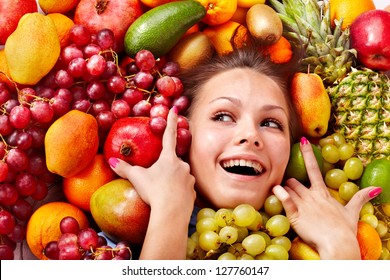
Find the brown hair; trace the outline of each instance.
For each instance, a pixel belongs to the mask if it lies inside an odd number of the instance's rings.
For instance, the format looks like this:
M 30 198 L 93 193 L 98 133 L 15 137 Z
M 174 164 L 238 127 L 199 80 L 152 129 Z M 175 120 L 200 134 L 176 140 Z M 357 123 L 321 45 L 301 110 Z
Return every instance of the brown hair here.
M 261 54 L 255 47 L 248 47 L 235 50 L 235 51 L 230 54 L 222 56 L 216 55 L 204 63 L 186 72 L 182 73 L 181 77 L 184 87 L 184 94 L 190 99 L 192 104 L 197 103 L 196 102 L 197 94 L 205 83 L 214 76 L 225 71 L 237 68 L 248 68 L 268 76 L 278 84 L 282 91 L 287 102 L 289 111 L 289 126 L 292 143 L 296 141 L 299 136 L 301 131 L 299 117 L 293 104 L 289 90 L 290 79 L 292 75 L 296 70 L 297 64 L 292 61 L 291 63 L 282 65 L 273 63 L 267 58 L 261 55 Z M 186 114 L 190 117 L 192 109 L 192 105 L 191 105 Z

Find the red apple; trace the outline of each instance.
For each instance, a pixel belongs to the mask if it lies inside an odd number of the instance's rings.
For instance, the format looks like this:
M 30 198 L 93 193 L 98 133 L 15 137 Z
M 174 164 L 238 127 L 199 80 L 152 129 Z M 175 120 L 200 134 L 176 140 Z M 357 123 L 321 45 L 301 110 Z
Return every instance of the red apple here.
M 354 20 L 350 27 L 351 48 L 357 49 L 357 57 L 359 62 L 364 66 L 371 69 L 385 71 L 390 70 L 390 12 L 378 9 L 372 10 L 363 13 Z
M 123 51 L 123 39 L 128 28 L 143 12 L 141 2 L 138 0 L 81 0 L 75 9 L 74 20 L 75 24 L 84 24 L 93 34 L 104 28 L 111 29 L 114 33 L 116 40 L 116 51 Z
M 0 45 L 4 45 L 6 41 L 9 36 L 16 28 L 20 19 L 24 14 L 29 13 L 37 12 L 38 8 L 36 0 L 1 0 L 0 3 Z
M 116 242 L 123 241 L 129 241 L 130 243 L 140 245 L 143 241 L 147 230 L 150 214 L 150 206 L 143 201 L 138 194 L 131 183 L 127 180 L 120 178 L 112 181 L 104 185 L 94 192 L 91 198 L 90 203 L 91 214 L 98 227 L 111 239 Z
M 107 160 L 111 157 L 119 158 L 133 165 L 136 165 L 144 167 L 149 167 L 158 159 L 162 149 L 162 137 L 152 132 L 149 123 L 150 117 L 124 117 L 126 118 L 121 118 L 115 121 L 108 134 L 104 144 L 103 151 L 105 159 Z

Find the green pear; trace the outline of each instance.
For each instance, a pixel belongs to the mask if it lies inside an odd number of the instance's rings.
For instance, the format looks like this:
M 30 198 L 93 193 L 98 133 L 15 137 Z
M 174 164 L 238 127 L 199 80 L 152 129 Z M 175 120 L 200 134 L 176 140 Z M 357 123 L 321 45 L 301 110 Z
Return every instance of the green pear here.
M 331 113 L 331 104 L 329 96 L 319 75 L 312 73 L 306 73 L 298 72 L 293 75 L 291 86 L 291 94 L 293 102 L 300 116 L 303 134 L 310 137 L 322 137 L 328 131 L 328 125 Z
M 309 180 L 302 153 L 300 150 L 300 143 L 298 142 L 292 145 L 291 150 L 290 157 L 286 168 L 285 175 L 284 174 L 285 179 L 292 178 L 296 179 L 303 184 L 309 183 Z M 323 160 L 320 149 L 315 145 L 311 144 L 319 167 L 322 173 L 323 164 Z
M 150 214 L 150 206 L 145 203 L 140 197 L 131 183 L 127 180 L 120 178 L 111 181 L 95 191 L 91 197 L 90 204 L 90 208 L 92 216 L 98 227 L 111 239 L 118 242 L 122 240 L 138 245 L 142 244 L 147 230 Z

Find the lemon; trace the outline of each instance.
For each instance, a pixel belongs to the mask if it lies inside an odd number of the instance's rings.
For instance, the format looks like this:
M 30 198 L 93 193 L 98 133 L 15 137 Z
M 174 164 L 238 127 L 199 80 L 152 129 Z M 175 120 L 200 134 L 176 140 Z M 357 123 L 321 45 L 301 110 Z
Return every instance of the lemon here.
M 376 159 L 370 162 L 365 168 L 362 175 L 360 183 L 360 187 L 363 188 L 373 186 L 382 187 L 382 193 L 378 196 L 371 200 L 374 205 L 386 203 L 390 202 L 390 160 L 382 159 Z
M 303 156 L 300 150 L 300 143 L 298 142 L 292 145 L 291 150 L 289 161 L 286 168 L 285 175 L 285 179 L 294 178 L 304 184 L 308 182 L 309 180 Z M 311 144 L 318 164 L 322 173 L 323 164 L 323 160 L 320 149 L 316 145 Z

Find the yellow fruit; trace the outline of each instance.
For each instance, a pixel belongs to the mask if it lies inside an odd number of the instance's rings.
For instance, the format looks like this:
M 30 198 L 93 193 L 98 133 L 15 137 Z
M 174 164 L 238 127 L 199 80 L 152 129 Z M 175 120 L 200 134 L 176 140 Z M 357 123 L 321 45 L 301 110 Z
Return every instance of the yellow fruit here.
M 63 218 L 69 216 L 73 217 L 78 221 L 80 229 L 87 228 L 89 225 L 88 219 L 84 213 L 77 207 L 67 202 L 51 202 L 44 204 L 34 211 L 28 222 L 26 232 L 26 241 L 32 253 L 39 259 L 48 259 L 44 254 L 44 249 L 47 243 L 51 241 L 57 241 L 61 235 L 60 227 L 60 223 Z
M 70 11 L 75 8 L 80 1 L 81 0 L 38 0 L 41 9 L 46 13 L 62 13 L 64 14 Z
M 249 8 L 254 5 L 257 4 L 265 4 L 266 0 L 237 0 L 237 5 L 238 7 Z
M 343 20 L 342 27 L 343 30 L 350 26 L 355 19 L 361 14 L 366 11 L 377 9 L 376 8 L 373 0 L 358 0 L 360 1 L 352 0 L 330 0 L 330 14 L 332 27 L 334 28 L 335 26 L 334 20 Z
M 78 110 L 72 110 L 67 113 L 55 121 L 48 129 L 44 141 L 47 167 L 51 172 L 66 178 L 73 176 L 88 166 L 94 158 L 98 150 L 99 141 L 98 134 L 98 127 L 96 119 L 90 114 L 85 113 Z
M 244 47 L 248 43 L 250 39 L 250 35 L 247 28 L 243 25 L 233 21 L 229 21 L 225 23 L 220 25 L 207 27 L 203 32 L 208 36 L 212 43 L 216 51 L 219 55 L 223 55 L 231 53 L 235 49 Z
M 177 1 L 175 0 L 140 0 L 140 2 L 141 2 L 145 5 L 152 8 L 165 4 L 170 2 Z
M 324 136 L 327 131 L 331 112 L 331 105 L 329 96 L 319 75 L 312 73 L 304 73 L 298 72 L 292 77 L 291 90 L 291 94 L 293 102 L 296 107 L 301 119 L 301 124 L 304 135 L 315 138 Z
M 15 82 L 24 85 L 34 85 L 53 68 L 57 61 L 60 54 L 60 44 L 55 25 L 50 17 L 37 13 L 28 13 L 21 18 L 16 29 L 8 38 L 5 45 L 5 55 L 11 77 Z
M 296 237 L 291 243 L 291 247 L 289 251 L 289 255 L 290 259 L 295 260 L 320 260 L 320 257 L 317 251 L 311 247 L 306 243 L 299 237 Z
M 15 89 L 15 85 L 12 82 L 9 71 L 5 55 L 5 53 L 4 49 L 1 49 L 0 52 L 0 82 L 3 82 L 7 84 L 8 88 L 12 91 L 16 90 Z
M 339 203 L 345 206 L 347 203 L 347 201 L 343 200 L 340 196 L 338 190 L 337 190 L 327 187 L 328 190 L 331 196 L 336 199 Z
M 65 15 L 60 13 L 53 13 L 46 15 L 49 17 L 53 20 L 54 24 L 55 24 L 59 39 L 61 48 L 66 46 L 69 44 L 70 30 L 74 24 L 73 20 Z

